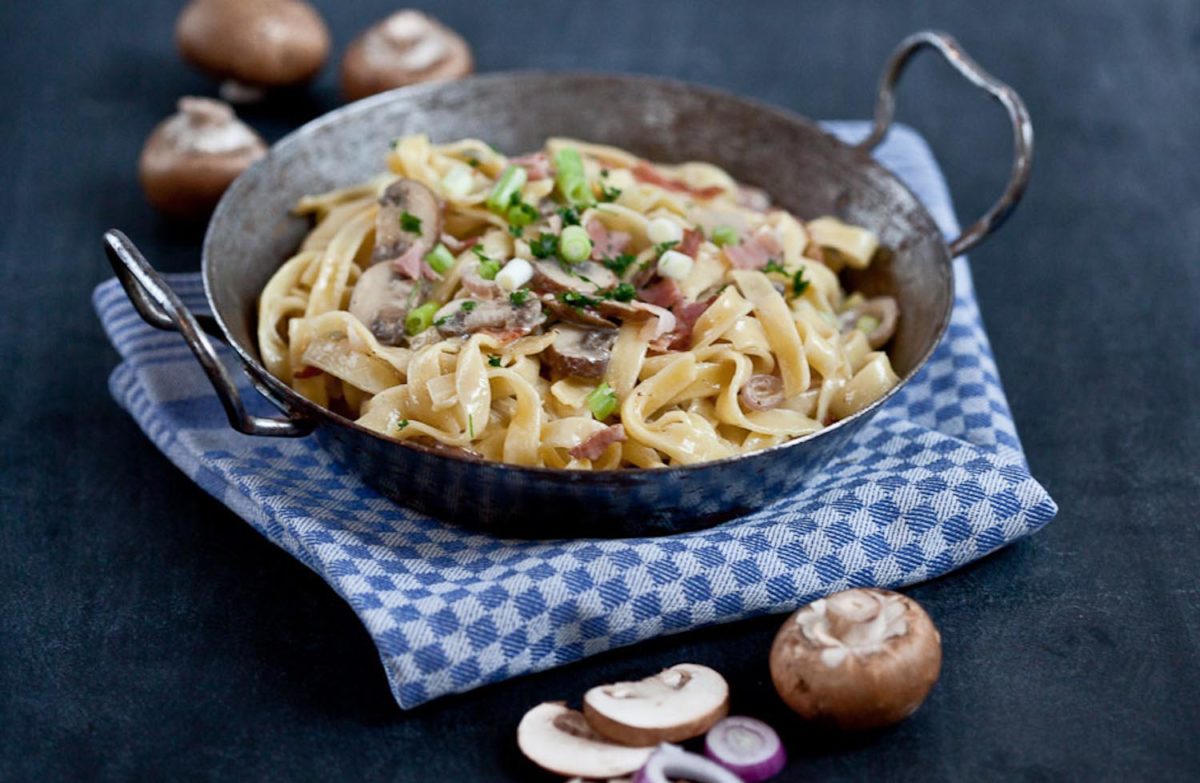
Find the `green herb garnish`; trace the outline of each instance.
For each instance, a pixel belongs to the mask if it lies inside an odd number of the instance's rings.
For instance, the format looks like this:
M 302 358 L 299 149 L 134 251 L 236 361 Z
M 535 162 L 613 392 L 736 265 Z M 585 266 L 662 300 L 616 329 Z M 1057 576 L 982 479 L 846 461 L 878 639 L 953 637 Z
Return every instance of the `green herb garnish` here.
M 510 206 L 507 212 L 507 218 L 510 226 L 516 226 L 523 227 L 531 224 L 541 215 L 536 208 L 529 204 L 518 200 L 517 194 L 514 194 L 515 203 Z
M 478 267 L 478 273 L 480 277 L 485 280 L 494 280 L 501 267 L 500 262 L 493 259 L 488 258 L 480 263 Z
M 578 212 L 574 207 L 565 206 L 558 208 L 557 213 L 562 219 L 564 226 L 576 225 L 580 225 L 580 220 Z
M 509 294 L 509 301 L 512 306 L 517 307 L 521 307 L 528 301 L 530 293 L 527 289 L 517 289 Z
M 400 419 L 396 424 L 397 431 L 401 431 L 405 429 L 409 424 L 409 419 Z
M 477 304 L 474 300 L 466 300 L 461 303 L 460 309 L 464 312 L 469 313 L 476 309 Z
M 603 293 L 604 298 L 622 302 L 630 302 L 636 297 L 636 290 L 629 282 L 623 282 L 613 288 Z
M 501 357 L 498 355 L 492 355 L 488 357 L 488 362 L 489 366 L 494 367 L 501 367 Z
M 558 239 L 554 234 L 543 232 L 530 244 L 531 253 L 538 259 L 544 259 L 555 255 L 558 245 Z
M 668 250 L 673 248 L 679 244 L 679 240 L 670 240 L 654 245 L 654 251 L 656 256 L 661 255 Z
M 605 185 L 601 185 L 601 196 L 600 200 L 604 202 L 611 202 L 616 200 L 621 194 L 623 190 Z
M 420 234 L 422 229 L 422 222 L 420 218 L 404 210 L 400 216 L 399 221 L 401 229 L 406 232 L 414 234 Z
M 623 276 L 626 271 L 637 259 L 634 255 L 627 253 L 622 253 L 614 257 L 604 258 L 602 262 L 605 267 L 617 274 L 618 277 Z
M 566 291 L 558 293 L 558 298 L 565 303 L 576 308 L 592 307 L 598 304 L 599 300 L 575 291 Z
M 514 224 L 510 224 L 508 227 L 508 233 L 515 238 L 523 238 L 524 232 L 524 227 Z
M 767 264 L 762 269 L 763 273 L 774 273 L 787 274 L 786 269 L 773 258 L 768 260 Z
M 803 279 L 805 269 L 802 265 L 794 275 L 792 281 L 792 291 L 795 296 L 800 296 L 808 289 L 810 282 Z

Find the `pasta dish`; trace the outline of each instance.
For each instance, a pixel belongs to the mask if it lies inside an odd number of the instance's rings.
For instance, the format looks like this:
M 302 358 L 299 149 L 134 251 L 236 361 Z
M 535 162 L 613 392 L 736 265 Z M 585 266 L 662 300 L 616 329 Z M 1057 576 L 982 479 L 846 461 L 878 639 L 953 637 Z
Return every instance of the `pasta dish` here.
M 505 463 L 563 469 L 655 468 L 709 461 L 758 450 L 818 431 L 876 401 L 899 381 L 884 350 L 900 316 L 894 299 L 844 291 L 840 269 L 870 265 L 879 243 L 871 232 L 827 216 L 805 221 L 771 204 L 769 196 L 708 163 L 654 164 L 621 149 L 554 137 L 538 152 L 510 158 L 473 138 L 439 145 L 420 134 L 393 141 L 385 173 L 362 184 L 301 198 L 295 211 L 314 220 L 300 248 L 271 278 L 259 298 L 258 342 L 262 359 L 272 374 L 310 400 L 382 434 Z

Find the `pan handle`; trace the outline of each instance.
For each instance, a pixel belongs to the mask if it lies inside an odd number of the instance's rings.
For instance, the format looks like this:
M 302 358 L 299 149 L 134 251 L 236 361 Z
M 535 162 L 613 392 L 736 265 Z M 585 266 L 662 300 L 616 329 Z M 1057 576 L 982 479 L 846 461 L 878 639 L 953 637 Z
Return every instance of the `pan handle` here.
M 247 373 L 256 390 L 287 415 L 286 419 L 265 418 L 250 414 L 245 408 L 235 383 L 217 356 L 208 334 L 224 339 L 213 317 L 191 313 L 129 239 L 120 231 L 113 229 L 104 234 L 105 249 L 114 272 L 139 315 L 154 328 L 179 332 L 209 378 L 233 427 L 238 431 L 248 435 L 300 437 L 310 434 L 315 426 L 313 421 L 300 413 L 290 410 L 287 403 L 251 373 Z
M 935 48 L 950 65 L 971 83 L 986 92 L 1006 109 L 1012 127 L 1014 158 L 1007 186 L 1001 196 L 984 215 L 949 243 L 950 255 L 955 258 L 976 245 L 1003 223 L 1021 198 L 1030 176 L 1033 153 L 1033 131 L 1026 105 L 1011 87 L 992 76 L 968 55 L 951 35 L 937 31 L 923 31 L 911 35 L 900 43 L 887 62 L 879 83 L 873 128 L 869 136 L 857 146 L 866 151 L 873 150 L 888 133 L 895 111 L 895 85 L 907 64 L 918 51 L 924 48 Z

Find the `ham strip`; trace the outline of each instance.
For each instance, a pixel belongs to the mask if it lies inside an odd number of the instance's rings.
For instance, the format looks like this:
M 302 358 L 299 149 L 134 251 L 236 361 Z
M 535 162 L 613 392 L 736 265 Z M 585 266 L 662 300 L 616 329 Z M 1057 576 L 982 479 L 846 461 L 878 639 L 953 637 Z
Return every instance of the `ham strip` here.
M 683 182 L 666 177 L 651 165 L 643 161 L 639 161 L 637 165 L 632 169 L 633 176 L 640 182 L 655 185 L 671 191 L 686 193 L 702 199 L 708 199 L 713 198 L 725 192 L 724 188 L 716 185 L 698 189 L 692 187 Z
M 699 248 L 703 240 L 703 234 L 698 230 L 690 228 L 684 231 L 682 238 L 678 245 L 674 249 L 679 252 L 695 259 Z
M 682 300 L 683 296 L 676 281 L 669 278 L 660 278 L 657 282 L 641 289 L 638 293 L 639 299 L 650 304 L 667 309 L 671 309 Z
M 424 273 L 429 277 L 432 273 L 432 269 L 423 269 L 422 261 L 425 250 L 418 244 L 414 244 L 404 253 L 390 262 L 395 272 L 410 279 L 417 279 Z
M 574 458 L 594 460 L 600 457 L 611 444 L 628 440 L 623 425 L 617 423 L 595 433 L 567 452 Z
M 526 170 L 528 181 L 535 181 L 549 178 L 552 173 L 550 162 L 545 152 L 536 152 L 511 159 L 510 163 L 520 166 Z
M 588 221 L 586 229 L 593 246 L 591 258 L 598 261 L 617 256 L 625 251 L 631 239 L 630 233 L 617 231 L 609 232 L 600 221 L 593 219 Z
M 773 258 L 778 259 L 782 253 L 783 249 L 773 231 L 766 229 L 758 232 L 748 240 L 738 245 L 729 245 L 723 248 L 723 252 L 726 258 L 733 267 L 740 269 L 761 269 Z

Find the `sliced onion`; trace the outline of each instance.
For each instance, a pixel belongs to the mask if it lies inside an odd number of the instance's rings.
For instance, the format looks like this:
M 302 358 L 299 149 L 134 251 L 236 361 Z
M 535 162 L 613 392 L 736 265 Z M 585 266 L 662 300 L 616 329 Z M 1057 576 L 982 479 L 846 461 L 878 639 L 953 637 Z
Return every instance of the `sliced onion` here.
M 693 783 L 744 783 L 739 777 L 716 763 L 702 756 L 688 752 L 675 745 L 665 743 L 660 745 L 634 777 L 632 783 L 670 783 L 673 779 L 684 778 Z
M 636 308 L 649 312 L 658 318 L 652 332 L 648 335 L 648 339 L 652 340 L 674 331 L 677 324 L 676 316 L 671 311 L 659 306 L 640 301 L 630 302 Z
M 738 776 L 745 783 L 755 783 L 769 779 L 782 770 L 786 763 L 786 754 L 779 736 L 768 724 L 753 718 L 740 716 L 731 716 L 721 720 L 710 729 L 705 739 L 705 755 Z

